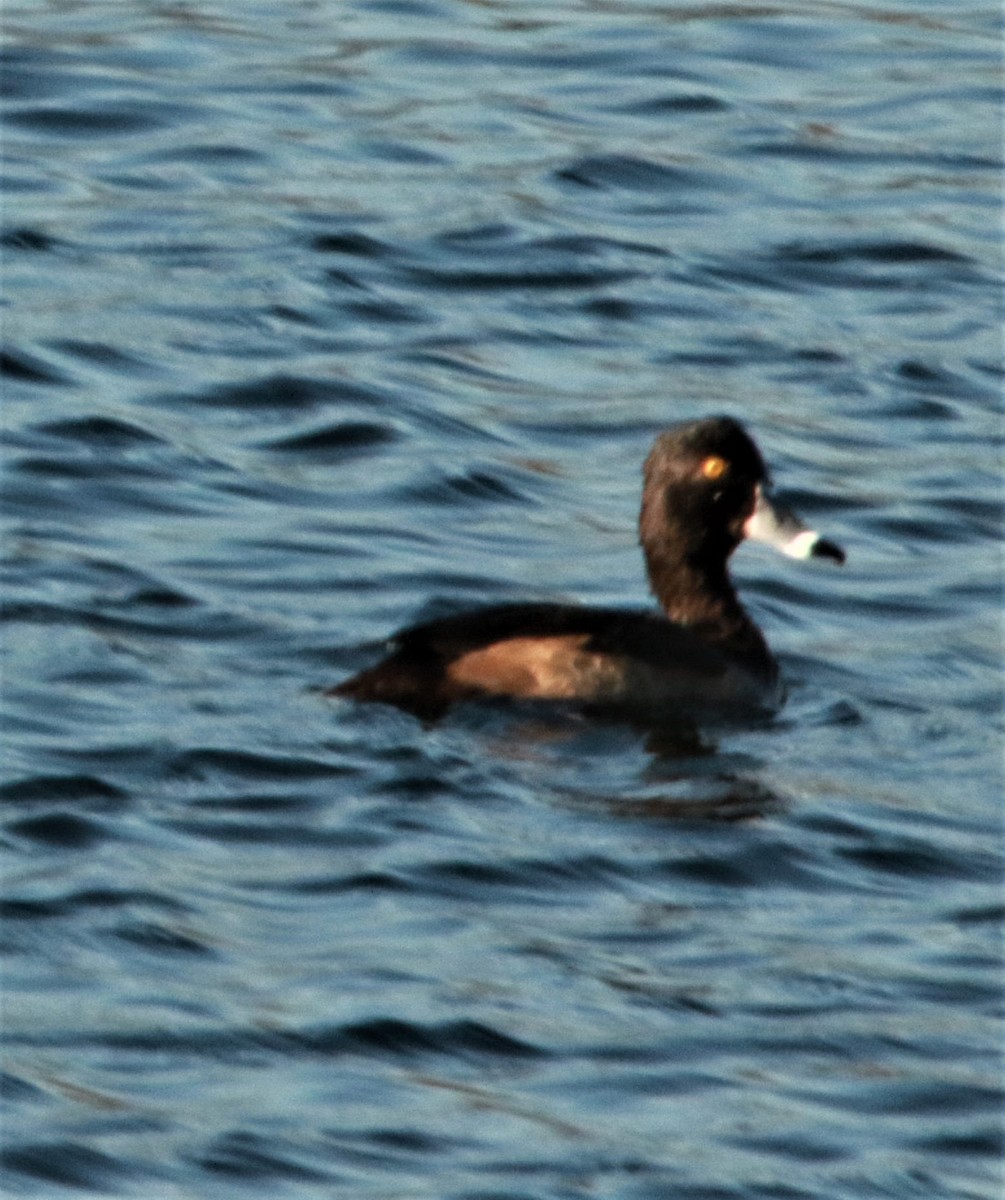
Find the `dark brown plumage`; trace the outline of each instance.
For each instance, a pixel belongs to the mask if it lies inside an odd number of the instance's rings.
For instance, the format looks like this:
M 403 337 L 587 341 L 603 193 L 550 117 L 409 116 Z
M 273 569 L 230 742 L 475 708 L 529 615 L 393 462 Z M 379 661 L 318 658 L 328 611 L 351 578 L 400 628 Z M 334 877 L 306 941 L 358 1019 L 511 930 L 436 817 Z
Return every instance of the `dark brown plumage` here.
M 651 586 L 663 613 L 543 603 L 495 606 L 413 626 L 396 635 L 390 656 L 332 689 L 333 695 L 392 704 L 425 717 L 436 717 L 457 700 L 481 696 L 503 696 L 550 701 L 573 701 L 603 708 L 654 713 L 678 718 L 763 707 L 777 701 L 777 666 L 761 634 L 740 603 L 728 573 L 728 558 L 746 535 L 772 542 L 793 556 L 843 558 L 843 552 L 771 507 L 766 495 L 768 474 L 757 447 L 737 421 L 721 416 L 677 426 L 658 436 L 646 460 L 639 530 Z

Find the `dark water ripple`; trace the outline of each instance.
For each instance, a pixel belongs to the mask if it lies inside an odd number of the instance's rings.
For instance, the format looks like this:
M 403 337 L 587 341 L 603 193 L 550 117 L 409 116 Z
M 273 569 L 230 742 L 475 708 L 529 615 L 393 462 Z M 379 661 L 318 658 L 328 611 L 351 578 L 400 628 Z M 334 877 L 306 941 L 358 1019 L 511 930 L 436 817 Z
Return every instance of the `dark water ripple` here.
M 2 732 L 3 1160 L 5 1195 L 547 1197 L 997 1200 L 1002 1188 L 1002 654 L 999 42 L 996 13 L 967 4 L 604 7 L 473 5 L 454 0 L 282 4 L 7 5 L 0 90 L 6 132 L 3 213 Z M 670 420 L 727 409 L 752 423 L 787 499 L 850 550 L 843 572 L 816 571 L 743 549 L 735 563 L 746 600 L 780 655 L 790 700 L 775 720 L 694 734 L 477 705 L 434 727 L 324 699 L 325 687 L 374 656 L 402 622 L 506 598 L 645 604 L 634 526 L 640 462 L 654 433 Z

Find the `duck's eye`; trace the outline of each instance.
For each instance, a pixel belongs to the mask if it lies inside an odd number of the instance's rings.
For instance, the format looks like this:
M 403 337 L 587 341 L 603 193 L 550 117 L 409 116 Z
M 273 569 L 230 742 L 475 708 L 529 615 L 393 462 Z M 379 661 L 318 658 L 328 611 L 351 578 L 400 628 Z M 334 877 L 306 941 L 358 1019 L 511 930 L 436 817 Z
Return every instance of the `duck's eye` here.
M 729 463 L 722 457 L 713 455 L 706 458 L 701 464 L 700 470 L 702 475 L 707 479 L 711 481 L 715 481 L 719 480 L 725 476 L 729 469 Z

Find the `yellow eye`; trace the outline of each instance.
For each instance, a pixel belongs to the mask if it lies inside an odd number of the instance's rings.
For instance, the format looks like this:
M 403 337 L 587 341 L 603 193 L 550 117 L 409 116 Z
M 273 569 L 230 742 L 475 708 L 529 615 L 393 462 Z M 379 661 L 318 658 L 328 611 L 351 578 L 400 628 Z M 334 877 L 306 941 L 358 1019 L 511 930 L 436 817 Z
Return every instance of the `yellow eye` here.
M 713 481 L 721 479 L 729 470 L 729 465 L 725 459 L 719 456 L 712 455 L 706 458 L 702 463 L 700 469 L 703 476 L 708 480 Z

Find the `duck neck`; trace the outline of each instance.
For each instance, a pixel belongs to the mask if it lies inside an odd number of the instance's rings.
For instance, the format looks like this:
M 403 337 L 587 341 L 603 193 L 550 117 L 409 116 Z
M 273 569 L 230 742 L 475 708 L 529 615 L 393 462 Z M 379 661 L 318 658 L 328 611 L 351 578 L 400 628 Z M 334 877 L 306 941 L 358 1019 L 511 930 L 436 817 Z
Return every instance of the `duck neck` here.
M 694 559 L 672 555 L 663 546 L 658 553 L 645 546 L 651 588 L 669 620 L 693 630 L 707 642 L 766 676 L 774 676 L 775 664 L 762 635 L 741 604 L 728 573 L 725 558 L 720 555 Z

